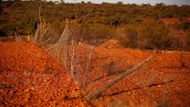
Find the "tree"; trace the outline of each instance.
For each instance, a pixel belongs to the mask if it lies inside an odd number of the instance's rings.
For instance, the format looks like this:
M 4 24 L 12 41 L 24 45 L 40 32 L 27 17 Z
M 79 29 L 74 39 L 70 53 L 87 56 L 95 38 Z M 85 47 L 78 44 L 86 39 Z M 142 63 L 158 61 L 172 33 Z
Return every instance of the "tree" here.
M 122 5 L 124 3 L 122 1 L 118 1 L 117 3 L 118 5 Z
M 64 0 L 60 0 L 62 4 L 63 2 L 64 4 Z

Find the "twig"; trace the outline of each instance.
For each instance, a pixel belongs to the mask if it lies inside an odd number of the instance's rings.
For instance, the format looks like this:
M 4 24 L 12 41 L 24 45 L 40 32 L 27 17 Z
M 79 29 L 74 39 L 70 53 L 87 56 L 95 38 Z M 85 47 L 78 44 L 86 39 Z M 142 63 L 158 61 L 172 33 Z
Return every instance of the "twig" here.
M 71 47 L 71 70 L 70 71 L 71 77 L 75 79 L 74 73 L 75 67 L 74 63 L 75 57 L 75 53 L 74 40 L 72 40 Z
M 90 50 L 90 51 L 87 62 L 86 64 L 84 74 L 85 72 L 84 79 L 84 84 L 87 84 L 89 80 L 88 75 L 88 73 L 91 62 L 93 50 L 95 49 L 95 46 L 92 46 Z

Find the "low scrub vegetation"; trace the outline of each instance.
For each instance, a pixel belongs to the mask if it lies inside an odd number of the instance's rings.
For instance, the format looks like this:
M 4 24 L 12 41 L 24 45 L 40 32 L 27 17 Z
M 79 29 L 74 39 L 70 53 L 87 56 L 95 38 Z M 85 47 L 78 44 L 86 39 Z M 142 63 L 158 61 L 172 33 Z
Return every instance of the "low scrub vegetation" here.
M 147 4 L 140 5 L 119 3 L 115 4 L 105 3 L 99 4 L 85 3 L 71 4 L 65 3 L 61 3 L 57 4 L 53 2 L 37 1 L 3 1 L 1 4 L 2 11 L 0 17 L 0 36 L 12 36 L 16 34 L 19 35 L 33 35 L 36 31 L 39 26 L 38 13 L 38 7 L 41 6 L 41 16 L 48 25 L 48 32 L 45 36 L 51 36 L 56 41 L 64 28 L 65 24 L 65 19 L 68 18 L 72 23 L 71 25 L 75 34 L 77 39 L 85 41 L 89 43 L 98 43 L 104 40 L 109 39 L 117 39 L 126 47 L 132 48 L 170 50 L 190 50 L 190 47 L 188 39 L 190 24 L 188 17 L 190 12 L 190 6 L 186 5 L 179 6 L 173 5 L 157 4 L 154 6 Z

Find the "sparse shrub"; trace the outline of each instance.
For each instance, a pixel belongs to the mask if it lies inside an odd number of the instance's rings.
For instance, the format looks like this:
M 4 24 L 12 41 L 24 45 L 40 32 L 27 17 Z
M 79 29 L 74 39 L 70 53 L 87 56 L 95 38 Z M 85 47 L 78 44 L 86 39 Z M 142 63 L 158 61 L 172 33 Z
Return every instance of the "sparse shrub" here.
M 176 30 L 184 30 L 185 31 L 190 29 L 190 23 L 184 22 L 183 22 L 179 24 L 174 24 L 170 25 L 170 27 Z
M 8 35 L 9 36 L 14 35 L 14 34 L 16 31 L 16 25 L 14 24 L 9 24 L 7 25 L 6 25 L 1 28 L 1 33 L 2 31 L 4 35 L 5 34 L 4 36 Z
M 87 24 L 89 25 L 84 25 L 82 29 L 82 34 L 83 38 L 87 40 L 87 41 L 91 39 L 100 39 L 113 38 L 115 35 L 115 30 L 111 27 L 101 24 Z
M 163 24 L 158 21 L 152 20 L 153 19 L 148 19 L 144 21 L 141 25 L 141 26 L 138 27 L 138 47 L 148 49 L 168 49 L 170 46 L 170 39 L 168 35 L 169 31 L 167 27 Z
M 118 28 L 117 33 L 118 33 L 117 37 L 118 35 L 118 39 L 122 42 L 120 43 L 123 43 L 125 47 L 136 48 L 137 48 L 137 38 L 138 40 L 137 35 L 138 37 L 136 27 L 137 26 L 129 25 L 127 26 L 126 26 Z
M 21 35 L 28 35 L 34 33 L 36 28 L 37 28 L 37 23 L 36 22 L 32 20 L 27 20 L 29 21 L 23 21 L 17 24 L 16 27 L 16 32 Z
M 189 30 L 190 28 L 190 23 L 186 22 L 184 22 L 179 25 L 179 29 L 185 30 Z

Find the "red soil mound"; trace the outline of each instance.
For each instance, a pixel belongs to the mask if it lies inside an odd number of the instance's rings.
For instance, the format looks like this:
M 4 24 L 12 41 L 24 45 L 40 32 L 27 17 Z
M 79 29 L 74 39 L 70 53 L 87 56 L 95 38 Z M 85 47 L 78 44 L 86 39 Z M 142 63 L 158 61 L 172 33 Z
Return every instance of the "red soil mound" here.
M 53 59 L 45 52 L 35 45 L 31 44 L 21 43 L 0 43 L 0 106 L 37 106 L 81 106 L 83 105 L 79 99 L 74 99 L 70 100 L 69 98 L 78 96 L 79 92 L 76 84 L 59 64 Z

